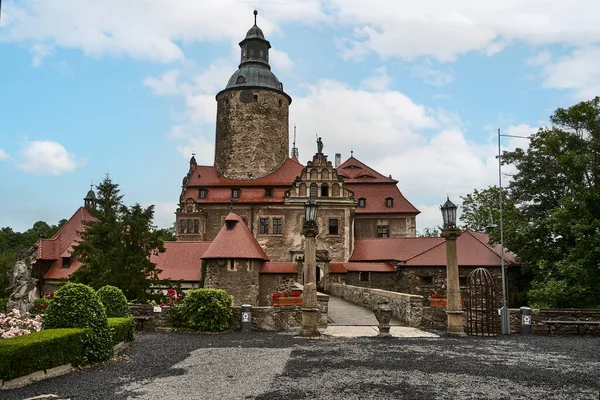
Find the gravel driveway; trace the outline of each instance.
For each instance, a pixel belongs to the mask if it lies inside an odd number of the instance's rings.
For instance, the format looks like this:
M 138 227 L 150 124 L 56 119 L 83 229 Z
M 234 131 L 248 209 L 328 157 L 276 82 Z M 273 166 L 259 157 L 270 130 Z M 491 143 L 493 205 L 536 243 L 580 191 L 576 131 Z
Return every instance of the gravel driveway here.
M 23 388 L 0 391 L 0 400 L 24 399 L 51 393 L 57 399 L 357 399 L 600 399 L 600 337 L 523 336 L 515 335 L 493 339 L 439 337 L 434 339 L 414 338 L 394 338 L 388 339 L 366 338 L 349 339 L 341 338 L 303 339 L 288 333 L 253 332 L 249 334 L 230 332 L 221 334 L 143 333 L 115 360 L 61 376 L 37 382 Z

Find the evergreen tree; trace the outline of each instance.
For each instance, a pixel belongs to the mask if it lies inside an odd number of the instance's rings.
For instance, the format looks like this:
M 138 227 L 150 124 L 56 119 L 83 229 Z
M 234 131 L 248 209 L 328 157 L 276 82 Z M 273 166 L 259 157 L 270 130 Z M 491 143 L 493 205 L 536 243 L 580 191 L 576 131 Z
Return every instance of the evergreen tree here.
M 122 204 L 122 196 L 118 184 L 113 183 L 108 173 L 105 178 L 97 187 L 96 209 L 90 211 L 95 220 L 84 222 L 84 230 L 81 234 L 81 240 L 74 248 L 73 254 L 83 265 L 70 276 L 73 281 L 87 284 L 97 289 L 108 284 L 120 288 L 128 299 L 146 300 L 149 296 L 149 288 L 158 281 L 158 275 L 161 271 L 148 259 L 153 252 L 164 252 L 164 247 L 158 233 L 152 225 L 154 206 L 144 208 L 137 204 L 130 208 Z

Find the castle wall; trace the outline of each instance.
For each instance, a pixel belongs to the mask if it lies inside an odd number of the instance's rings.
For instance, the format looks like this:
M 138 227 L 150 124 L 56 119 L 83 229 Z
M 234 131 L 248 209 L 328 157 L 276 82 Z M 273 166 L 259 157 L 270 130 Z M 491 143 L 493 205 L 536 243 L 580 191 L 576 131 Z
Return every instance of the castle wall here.
M 206 275 L 204 285 L 205 288 L 222 289 L 232 296 L 234 306 L 238 305 L 247 304 L 254 306 L 259 306 L 259 274 L 261 261 L 257 260 L 237 259 L 233 260 L 233 269 L 230 259 L 212 259 L 207 261 Z

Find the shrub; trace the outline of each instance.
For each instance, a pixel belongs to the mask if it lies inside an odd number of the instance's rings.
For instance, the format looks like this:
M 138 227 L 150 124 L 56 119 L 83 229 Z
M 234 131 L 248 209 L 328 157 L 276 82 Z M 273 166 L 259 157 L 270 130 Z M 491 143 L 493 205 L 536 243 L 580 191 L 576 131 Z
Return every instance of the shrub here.
M 8 298 L 0 298 L 0 313 L 6 313 L 7 309 Z
M 108 318 L 108 325 L 111 332 L 113 346 L 119 343 L 124 342 L 129 342 L 135 340 L 135 323 L 132 317 L 124 317 L 122 318 Z
M 112 357 L 113 353 L 112 340 L 104 307 L 91 287 L 82 284 L 68 283 L 56 291 L 44 317 L 43 324 L 43 329 L 64 328 L 89 328 L 93 330 L 86 335 L 84 346 L 83 364 L 92 363 L 106 360 Z
M 29 374 L 39 370 L 51 368 L 69 363 L 77 366 L 82 358 L 84 337 L 91 333 L 90 329 L 74 328 L 70 329 L 54 329 L 37 332 L 24 336 L 15 337 L 10 339 L 0 340 L 0 380 L 8 380 Z
M 40 315 L 44 314 L 50 302 L 50 298 L 42 297 L 40 298 L 36 299 L 30 311 L 31 316 L 32 315 Z
M 174 318 L 179 321 L 180 326 L 194 330 L 205 331 L 222 331 L 228 329 L 232 312 L 231 307 L 232 303 L 231 296 L 222 290 L 210 289 L 197 289 L 188 291 L 186 296 L 179 306 L 172 310 L 174 314 Z
M 30 333 L 40 331 L 42 325 L 40 316 L 36 316 L 35 318 L 30 318 L 28 314 L 21 315 L 19 309 L 15 309 L 6 314 L 0 313 L 0 338 L 4 339 L 8 339 L 16 336 L 20 336 L 30 334 Z
M 125 296 L 120 289 L 114 286 L 107 285 L 100 288 L 97 292 L 99 298 L 106 310 L 106 314 L 108 318 L 118 318 L 131 316 L 131 312 Z

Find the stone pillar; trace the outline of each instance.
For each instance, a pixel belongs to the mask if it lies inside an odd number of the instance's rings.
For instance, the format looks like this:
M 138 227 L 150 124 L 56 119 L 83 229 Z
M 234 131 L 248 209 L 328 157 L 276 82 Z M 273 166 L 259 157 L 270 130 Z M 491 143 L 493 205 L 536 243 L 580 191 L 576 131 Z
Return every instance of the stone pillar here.
M 316 237 L 318 233 L 318 229 L 316 225 L 305 225 L 303 228 L 303 234 L 305 237 L 304 275 L 304 280 L 302 316 L 302 324 L 300 336 L 310 337 L 319 336 L 317 314 L 318 309 L 316 281 Z
M 446 239 L 447 281 L 447 316 L 448 318 L 447 333 L 460 336 L 464 336 L 462 304 L 461 297 L 457 257 L 456 239 L 461 233 L 458 228 L 446 228 L 442 230 L 442 236 Z

